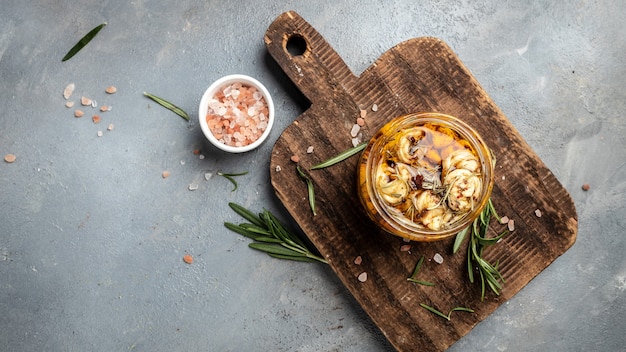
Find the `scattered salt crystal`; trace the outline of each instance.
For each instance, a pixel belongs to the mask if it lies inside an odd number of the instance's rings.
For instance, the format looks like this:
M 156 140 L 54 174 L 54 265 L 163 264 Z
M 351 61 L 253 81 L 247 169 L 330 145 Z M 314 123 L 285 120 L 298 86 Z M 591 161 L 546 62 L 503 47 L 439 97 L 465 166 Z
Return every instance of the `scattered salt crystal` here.
M 80 117 L 84 116 L 84 112 L 81 110 L 76 110 L 74 114 L 75 117 L 80 118 Z
M 357 256 L 354 260 L 354 264 L 357 265 L 361 265 L 362 261 L 362 257 L 361 256 Z
M 13 154 L 6 154 L 4 157 L 5 162 L 10 163 L 11 163 L 15 162 L 16 158 L 17 157 Z
M 280 165 L 277 165 L 275 169 L 276 172 L 280 172 L 282 169 Z
M 114 126 L 113 124 L 109 124 L 107 130 L 109 131 L 113 130 Z
M 93 100 L 92 99 L 90 106 L 91 104 L 92 109 L 93 108 L 97 107 L 97 101 Z
M 541 217 L 542 215 L 542 213 L 540 209 L 536 209 L 535 212 L 535 214 L 537 217 Z
M 353 147 L 355 147 L 359 145 L 361 141 L 359 138 L 352 138 L 351 142 L 352 142 Z
M 198 189 L 199 186 L 197 184 L 193 183 L 191 184 L 190 184 L 188 188 L 190 191 L 194 191 Z
M 70 108 L 74 106 L 74 102 L 73 101 L 69 101 L 65 103 L 65 106 L 68 108 Z
M 200 154 L 199 157 L 200 160 L 204 160 L 205 158 L 206 157 L 202 154 Z
M 367 279 L 368 277 L 366 272 L 361 272 L 363 273 L 359 274 L 358 279 L 360 282 L 364 282 L 368 280 Z
M 291 161 L 295 163 L 298 163 L 300 159 L 299 158 L 297 155 L 292 155 L 290 158 Z
M 170 172 L 166 170 L 162 172 L 162 178 L 164 178 L 164 179 L 169 177 L 170 176 Z
M 506 224 L 510 221 L 509 220 L 508 216 L 503 216 L 502 218 L 501 216 L 500 223 L 502 224 Z
M 511 232 L 515 230 L 515 224 L 514 220 L 510 219 L 512 220 L 509 220 L 507 224 L 508 226 L 508 230 L 511 231 Z
M 406 245 L 402 245 L 400 248 L 400 251 L 403 252 L 407 252 L 411 249 L 411 245 L 407 244 Z
M 84 106 L 90 106 L 92 103 L 91 99 L 90 99 L 86 97 L 81 97 L 81 104 Z
M 360 112 L 360 116 L 361 118 L 365 118 L 367 114 L 367 111 L 363 109 L 361 109 Z
M 313 146 L 309 146 L 307 149 L 306 153 L 309 154 L 313 153 L 314 149 L 314 147 Z
M 204 177 L 206 181 L 210 180 L 213 176 L 213 173 L 211 172 L 205 172 Z
M 378 111 L 378 106 L 377 104 L 373 104 L 371 108 L 373 112 L 374 110 L 374 112 Z
M 360 126 L 358 124 L 354 124 L 350 132 L 351 137 L 353 137 L 353 138 L 357 136 L 359 131 L 360 131 Z
M 403 242 L 407 243 L 411 242 L 411 240 L 407 238 L 403 238 Z
M 63 95 L 66 100 L 70 98 L 75 88 L 75 84 L 73 83 L 69 83 L 64 90 Z
M 359 117 L 356 121 L 357 125 L 361 126 L 361 127 L 365 125 L 365 121 L 364 119 Z
M 434 261 L 439 264 L 442 264 L 444 260 L 442 256 L 438 253 L 436 253 L 433 258 Z
M 102 131 L 98 131 L 97 134 L 98 137 L 102 137 L 103 136 L 103 132 Z
M 183 165 L 185 165 L 185 160 L 180 160 L 180 164 Z
M 109 94 L 113 94 L 117 92 L 117 88 L 114 86 L 110 86 L 105 89 L 105 92 Z

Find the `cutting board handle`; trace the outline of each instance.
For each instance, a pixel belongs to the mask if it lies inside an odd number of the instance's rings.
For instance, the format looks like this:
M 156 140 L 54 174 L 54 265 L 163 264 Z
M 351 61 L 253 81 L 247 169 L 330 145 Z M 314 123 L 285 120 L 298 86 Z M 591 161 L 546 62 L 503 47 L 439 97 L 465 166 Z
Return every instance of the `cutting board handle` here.
M 290 11 L 282 14 L 269 26 L 264 38 L 268 51 L 293 82 L 314 106 L 316 102 L 320 103 L 329 98 L 345 97 L 349 86 L 353 86 L 357 79 L 340 57 L 319 33 L 296 12 Z

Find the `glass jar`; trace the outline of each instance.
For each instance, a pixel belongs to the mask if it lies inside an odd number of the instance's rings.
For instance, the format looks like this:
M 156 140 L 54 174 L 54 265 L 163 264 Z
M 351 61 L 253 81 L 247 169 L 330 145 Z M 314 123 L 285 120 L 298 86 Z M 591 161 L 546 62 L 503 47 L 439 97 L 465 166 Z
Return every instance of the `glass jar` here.
M 382 127 L 372 138 L 361 156 L 357 172 L 357 184 L 359 197 L 367 215 L 382 229 L 389 233 L 415 241 L 432 241 L 441 240 L 455 235 L 473 222 L 488 203 L 494 183 L 494 167 L 490 151 L 476 131 L 456 117 L 438 113 L 414 113 L 395 118 Z

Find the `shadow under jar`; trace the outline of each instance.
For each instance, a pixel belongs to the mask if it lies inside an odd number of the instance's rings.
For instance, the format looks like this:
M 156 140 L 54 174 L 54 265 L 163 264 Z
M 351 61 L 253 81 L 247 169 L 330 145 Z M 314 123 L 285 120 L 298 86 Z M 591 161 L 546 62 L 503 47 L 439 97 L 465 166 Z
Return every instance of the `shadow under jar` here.
M 357 184 L 359 197 L 366 213 L 380 228 L 389 233 L 415 241 L 435 241 L 445 239 L 455 235 L 473 222 L 488 203 L 494 183 L 494 167 L 490 151 L 476 131 L 457 118 L 449 115 L 428 112 L 409 114 L 395 118 L 382 127 L 372 138 L 361 156 L 357 172 Z

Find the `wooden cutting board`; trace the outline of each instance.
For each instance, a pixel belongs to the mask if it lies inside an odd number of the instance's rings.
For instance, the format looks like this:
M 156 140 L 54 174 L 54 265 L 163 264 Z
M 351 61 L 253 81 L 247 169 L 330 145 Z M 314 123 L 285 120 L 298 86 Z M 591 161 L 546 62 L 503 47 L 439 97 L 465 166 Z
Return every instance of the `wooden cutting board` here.
M 288 12 L 279 16 L 266 31 L 265 40 L 268 51 L 301 92 L 310 100 L 311 106 L 283 131 L 272 151 L 270 170 L 272 186 L 281 202 L 363 308 L 397 350 L 441 351 L 446 349 L 520 290 L 575 242 L 577 230 L 577 213 L 569 194 L 507 119 L 451 49 L 439 39 L 427 37 L 408 40 L 390 49 L 359 76 L 354 75 L 334 50 L 315 29 L 295 12 Z M 500 296 L 489 292 L 481 302 L 479 285 L 469 283 L 466 262 L 466 247 L 452 255 L 453 239 L 430 243 L 411 243 L 411 251 L 400 251 L 405 243 L 402 239 L 379 231 L 364 215 L 356 193 L 357 156 L 329 168 L 309 171 L 310 167 L 352 147 L 350 131 L 362 109 L 366 111 L 366 124 L 362 129 L 365 141 L 391 118 L 411 112 L 435 111 L 459 117 L 478 131 L 497 157 L 496 178 L 492 199 L 499 214 L 515 220 L 515 230 L 501 242 L 489 248 L 484 256 L 492 262 L 499 260 L 501 272 L 506 280 Z M 289 158 L 293 155 L 299 156 L 299 164 L 314 182 L 317 215 L 313 216 L 307 200 L 307 188 Z M 475 313 L 453 312 L 450 322 L 420 307 L 421 302 L 446 313 L 457 305 L 474 309 Z M 437 284 L 433 287 L 417 285 L 407 281 L 422 254 L 426 259 L 417 277 Z M 439 265 L 431 258 L 438 252 L 445 260 Z M 504 225 L 491 223 L 495 231 L 503 231 Z M 368 273 L 364 283 L 357 279 L 362 272 Z M 363 259 L 360 265 L 353 263 L 357 255 Z M 312 153 L 306 153 L 310 145 L 315 149 Z

